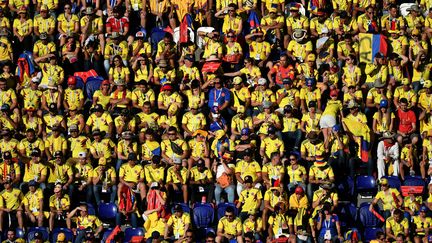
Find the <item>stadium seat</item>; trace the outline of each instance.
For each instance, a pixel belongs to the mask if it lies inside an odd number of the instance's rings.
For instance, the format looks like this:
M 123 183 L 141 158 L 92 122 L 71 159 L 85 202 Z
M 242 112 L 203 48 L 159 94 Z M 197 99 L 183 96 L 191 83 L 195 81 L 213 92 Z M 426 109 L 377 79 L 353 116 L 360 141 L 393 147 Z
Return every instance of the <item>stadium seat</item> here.
M 183 203 L 176 203 L 176 205 L 180 205 L 182 208 L 184 213 L 185 212 L 189 214 L 190 214 L 191 210 L 189 206 L 187 204 Z M 174 213 L 174 206 L 171 208 L 171 212 Z
M 388 183 L 391 188 L 396 188 L 394 189 L 400 190 L 401 183 L 398 177 L 396 176 L 386 176 L 382 178 L 386 178 L 388 181 Z
M 98 206 L 98 216 L 100 220 L 105 221 L 112 220 L 116 218 L 117 210 L 117 205 L 113 203 L 105 203 L 101 202 Z
M 134 236 L 143 236 L 144 234 L 144 229 L 142 228 L 128 228 L 123 232 L 125 232 L 124 243 L 128 243 L 132 238 Z
M 214 211 L 213 207 L 209 204 L 197 204 L 193 210 L 193 219 L 194 223 L 197 228 L 206 228 L 210 226 L 213 221 L 214 217 Z
M 15 233 L 17 238 L 19 238 L 24 239 L 25 237 L 25 232 L 22 230 L 24 229 L 16 228 Z
M 364 236 L 363 238 L 366 243 L 367 241 L 367 243 L 376 238 L 376 233 L 379 232 L 383 232 L 382 228 L 374 227 L 368 227 L 364 229 Z
M 48 241 L 49 239 L 49 233 L 46 227 L 31 227 L 28 231 L 27 237 L 27 241 L 30 242 L 34 239 L 34 235 L 37 231 L 38 232 L 42 233 L 43 239 L 43 241 Z
M 354 196 L 354 181 L 352 177 L 348 176 L 338 182 L 337 183 L 337 189 L 340 201 L 349 201 L 353 202 Z
M 219 220 L 224 216 L 225 212 L 226 209 L 231 206 L 232 207 L 234 208 L 234 213 L 236 217 L 238 215 L 238 211 L 234 203 L 219 203 L 217 206 L 217 214 L 218 218 L 217 219 Z
M 111 228 L 104 230 L 103 236 L 102 237 L 102 241 L 100 242 L 106 242 L 106 240 L 113 230 L 114 229 Z M 108 241 L 107 243 L 109 243 Z
M 377 187 L 376 186 L 376 181 L 373 176 L 361 175 L 362 176 L 357 176 L 356 181 L 356 186 L 357 192 L 361 192 L 362 193 L 366 192 L 366 193 L 374 191 L 376 191 Z
M 65 234 L 67 242 L 68 241 L 73 242 L 74 238 L 73 232 L 70 229 L 66 228 L 54 228 L 53 232 L 51 232 L 51 241 L 52 243 L 56 243 L 57 241 L 57 235 L 62 232 Z
M 425 186 L 425 181 L 419 176 L 407 176 L 404 181 L 403 184 L 405 186 Z
M 339 203 L 338 208 L 340 213 L 338 215 L 341 222 L 341 227 L 353 227 L 356 225 L 357 219 L 357 210 L 356 206 L 352 203 L 342 204 L 344 203 Z
M 364 228 L 371 227 L 379 227 L 383 224 L 382 223 L 374 214 L 369 211 L 369 208 L 370 204 L 368 203 L 365 203 L 361 204 L 359 209 L 358 210 L 358 218 L 361 224 Z M 379 208 L 375 206 L 375 210 L 379 213 L 381 212 Z
M 88 203 L 87 204 L 88 210 L 88 214 L 91 215 L 96 215 L 96 211 L 93 205 L 94 204 Z

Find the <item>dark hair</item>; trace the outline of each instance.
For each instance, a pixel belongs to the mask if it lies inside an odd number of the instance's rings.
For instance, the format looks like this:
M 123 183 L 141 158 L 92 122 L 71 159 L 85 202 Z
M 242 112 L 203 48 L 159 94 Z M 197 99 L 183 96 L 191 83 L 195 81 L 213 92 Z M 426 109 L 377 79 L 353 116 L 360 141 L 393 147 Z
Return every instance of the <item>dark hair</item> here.
M 206 238 L 215 238 L 216 236 L 214 232 L 211 231 L 206 234 Z
M 393 213 L 393 215 L 397 215 L 402 216 L 403 214 L 403 212 L 399 209 L 395 209 Z
M 399 101 L 399 102 L 404 104 L 408 104 L 408 100 L 405 98 L 401 98 Z
M 226 208 L 226 212 L 231 213 L 235 214 L 234 213 L 234 208 L 231 206 L 230 206 Z
M 173 132 L 177 132 L 177 131 L 176 127 L 172 126 L 171 125 L 168 129 L 168 132 L 175 131 Z
M 256 242 L 255 241 L 254 233 L 252 232 L 247 232 L 244 234 L 244 238 L 248 238 L 252 240 L 252 242 Z

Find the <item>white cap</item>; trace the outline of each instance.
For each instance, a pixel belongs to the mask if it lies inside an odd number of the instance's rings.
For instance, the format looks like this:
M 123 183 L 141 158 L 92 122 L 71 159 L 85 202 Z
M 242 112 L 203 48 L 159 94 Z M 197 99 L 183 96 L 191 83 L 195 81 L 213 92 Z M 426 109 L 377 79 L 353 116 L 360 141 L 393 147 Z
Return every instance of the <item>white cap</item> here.
M 78 155 L 79 158 L 86 158 L 86 152 L 80 152 Z
M 259 78 L 258 80 L 258 84 L 261 85 L 265 85 L 267 82 L 268 81 L 264 78 Z

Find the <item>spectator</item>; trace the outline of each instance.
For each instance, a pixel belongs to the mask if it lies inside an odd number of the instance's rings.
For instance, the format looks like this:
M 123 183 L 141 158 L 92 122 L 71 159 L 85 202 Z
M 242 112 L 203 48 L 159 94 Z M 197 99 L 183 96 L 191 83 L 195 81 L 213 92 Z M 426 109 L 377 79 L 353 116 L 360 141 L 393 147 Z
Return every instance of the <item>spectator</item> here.
M 392 210 L 393 210 L 399 207 L 403 202 L 403 200 L 399 193 L 396 189 L 392 188 L 389 187 L 388 180 L 384 178 L 382 178 L 379 182 L 381 189 L 375 196 L 369 208 L 369 212 L 373 210 L 375 205 L 380 201 L 383 203 L 384 217 L 387 218 L 390 216 Z
M 243 242 L 242 235 L 242 225 L 241 220 L 234 215 L 234 208 L 230 207 L 228 207 L 225 212 L 225 215 L 219 220 L 217 228 L 217 233 L 216 242 L 219 243 L 225 241 L 223 240 L 228 240 L 235 239 L 238 243 L 242 243 Z
M 174 208 L 174 214 L 170 216 L 170 217 L 167 222 L 167 226 L 165 229 L 164 239 L 171 239 L 178 240 L 188 238 L 186 237 L 192 233 L 189 231 L 190 221 L 190 215 L 187 213 L 183 212 L 182 206 L 177 204 Z M 169 237 L 172 233 L 173 237 Z
M 388 174 L 392 174 L 398 177 L 399 173 L 399 144 L 394 141 L 395 135 L 390 132 L 386 132 L 381 138 L 382 141 L 379 142 L 378 147 L 377 154 L 378 158 L 377 162 L 378 170 L 378 179 Z
M 333 212 L 329 203 L 325 203 L 323 207 L 320 211 L 319 216 L 317 220 L 317 230 L 319 231 L 318 242 L 335 242 L 338 238 L 341 242 L 343 239 L 343 237 L 341 233 L 340 221 L 337 215 L 332 213 Z
M 0 229 L 3 229 L 3 226 L 6 225 L 6 218 L 9 217 L 13 219 L 16 219 L 18 224 L 18 228 L 23 229 L 24 225 L 23 212 L 22 203 L 24 199 L 23 193 L 17 188 L 13 188 L 10 180 L 6 180 L 3 185 L 5 190 L 1 193 L 0 216 Z M 13 223 L 14 226 L 9 225 L 10 223 L 7 224 L 12 228 L 16 227 L 15 223 Z
M 77 235 L 75 241 L 76 243 L 84 241 L 83 240 L 83 238 L 87 238 L 86 233 L 89 230 L 93 232 L 95 237 L 98 237 L 99 235 L 102 231 L 103 227 L 101 222 L 96 216 L 88 214 L 88 206 L 85 204 L 76 208 L 70 212 L 67 216 L 68 228 L 71 229 L 71 221 L 75 222 L 76 223 Z M 76 216 L 76 215 L 79 210 L 79 216 Z
M 409 223 L 407 219 L 403 218 L 403 214 L 401 210 L 397 209 L 394 211 L 392 216 L 386 219 L 386 237 L 388 241 L 394 240 L 399 243 L 398 238 L 406 239 L 404 238 L 408 236 L 409 228 Z

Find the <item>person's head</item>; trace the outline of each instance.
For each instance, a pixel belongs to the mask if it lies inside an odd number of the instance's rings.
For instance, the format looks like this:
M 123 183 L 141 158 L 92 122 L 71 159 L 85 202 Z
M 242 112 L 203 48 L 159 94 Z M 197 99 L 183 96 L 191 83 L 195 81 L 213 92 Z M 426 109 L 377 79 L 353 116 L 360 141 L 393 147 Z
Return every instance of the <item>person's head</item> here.
M 61 232 L 57 235 L 56 243 L 66 243 L 67 241 L 65 233 Z
M 174 127 L 172 126 L 168 128 L 167 134 L 169 139 L 172 140 L 176 140 L 177 133 L 177 129 Z
M 388 100 L 386 99 L 382 99 L 380 102 L 379 108 L 380 106 L 380 111 L 384 113 L 387 111 L 389 104 Z
M 57 151 L 53 154 L 56 164 L 61 165 L 63 164 L 63 152 L 61 151 Z
M 113 62 L 115 67 L 122 67 L 123 65 L 122 59 L 120 55 L 116 55 L 115 57 L 114 55 Z
M 223 83 L 220 77 L 215 77 L 213 83 L 214 83 L 214 87 L 218 89 L 222 88 L 223 84 Z
M 44 6 L 43 4 L 40 8 L 40 16 L 45 19 L 46 18 L 50 17 L 48 15 L 48 6 L 44 4 Z
M 39 163 L 41 155 L 41 152 L 39 148 L 34 148 L 31 152 L 31 157 L 33 162 L 35 163 Z
M 245 160 L 247 162 L 252 162 L 252 150 L 248 148 L 249 149 L 245 149 L 243 152 L 243 160 Z
M 192 229 L 188 229 L 185 234 L 186 242 L 194 242 L 194 234 Z
M 408 109 L 408 100 L 405 98 L 401 98 L 399 101 L 400 109 L 403 111 L 407 111 Z
M 174 166 L 174 170 L 179 171 L 182 169 L 182 159 L 179 157 L 174 157 L 173 160 Z
M 299 11 L 299 5 L 295 3 L 292 3 L 289 9 L 290 13 L 290 16 L 296 17 L 300 16 Z
M 219 42 L 220 40 L 220 34 L 217 29 L 216 29 L 212 31 L 212 40 L 216 42 Z
M 246 232 L 244 235 L 244 242 L 247 243 L 254 243 L 256 242 L 255 237 L 253 233 L 254 232 Z
M 272 7 L 272 8 L 269 9 L 269 16 L 271 19 L 275 19 L 277 16 L 277 8 Z
M 228 42 L 235 42 L 236 38 L 235 40 L 236 36 L 235 33 L 233 31 L 229 31 L 227 35 L 226 34 Z
M 228 13 L 230 17 L 235 17 L 236 15 L 237 5 L 233 3 L 232 3 L 228 5 Z
M 6 80 L 5 78 L 0 78 L 0 89 L 4 91 L 5 90 L 7 89 Z
M 297 154 L 293 153 L 292 152 L 289 156 L 289 161 L 291 165 L 294 165 L 298 163 L 298 158 Z
M 382 65 L 385 64 L 385 60 L 384 56 L 385 57 L 383 53 L 379 52 L 375 54 L 374 59 L 378 65 Z
M 248 67 L 249 68 L 254 65 L 254 59 L 249 57 L 250 58 L 246 58 L 244 61 L 245 68 L 246 67 Z
M 7 151 L 5 151 L 4 153 L 3 151 L 2 157 L 3 155 L 3 160 L 6 164 L 10 164 L 12 161 L 12 157 L 11 152 Z
M 397 17 L 398 13 L 398 9 L 397 5 L 393 4 L 390 4 L 388 8 L 389 13 L 393 18 Z
M 202 173 L 203 172 L 206 170 L 205 163 L 205 161 L 201 158 L 199 159 L 198 159 L 197 163 L 197 167 L 198 171 Z
M 330 203 L 329 202 L 325 202 L 322 208 L 323 213 L 326 215 L 328 215 L 332 213 L 331 209 L 332 207 Z
M 405 239 L 406 238 L 404 234 L 403 233 L 399 233 L 396 237 L 396 241 L 394 242 L 398 243 L 402 243 L 406 242 Z
M 112 12 L 113 10 L 113 15 L 116 19 L 117 18 L 121 17 L 122 11 L 120 10 L 122 10 L 120 6 L 114 6 Z
M 376 234 L 376 239 L 380 242 L 385 242 L 385 236 L 384 232 L 380 231 L 379 230 Z
M 393 218 L 394 216 L 395 221 L 400 222 L 403 218 L 403 212 L 399 209 L 395 209 L 393 213 Z
M 229 222 L 233 222 L 235 218 L 234 209 L 234 208 L 230 206 L 228 207 L 227 208 L 225 212 L 225 218 L 227 218 Z
M 246 188 L 252 188 L 253 180 L 252 176 L 248 175 L 249 176 L 245 176 L 244 179 L 244 184 Z
M 129 153 L 127 159 L 128 159 L 128 163 L 133 166 L 134 165 L 136 164 L 137 160 L 137 155 L 134 153 Z
M 289 65 L 289 61 L 288 56 L 287 54 L 282 54 L 280 57 L 279 61 L 280 61 L 281 66 L 286 67 Z
M 272 152 L 270 156 L 271 162 L 276 165 L 277 164 L 280 162 L 281 158 L 280 154 L 277 152 Z
M 64 6 L 64 12 L 68 14 L 72 13 L 71 12 L 71 4 L 70 3 L 66 3 Z
M 56 196 L 60 196 L 62 193 L 62 184 L 60 183 L 56 183 L 54 187 L 54 193 Z
M 78 153 L 78 160 L 81 165 L 83 165 L 87 164 L 87 153 L 85 152 L 82 152 Z
M 30 128 L 28 129 L 27 129 L 26 133 L 26 137 L 28 141 L 33 142 L 34 142 L 36 138 L 35 134 L 35 130 L 31 128 Z
M 215 241 L 216 236 L 214 232 L 211 231 L 207 233 L 205 238 L 205 242 L 208 243 L 214 243 Z
M 34 233 L 33 239 L 35 243 L 42 243 L 43 241 L 43 236 L 41 232 L 38 231 Z
M 180 204 L 176 204 L 174 207 L 174 213 L 176 217 L 181 217 L 183 214 L 183 209 L 181 205 Z
M 28 184 L 29 190 L 29 191 L 33 193 L 34 192 L 35 192 L 38 187 L 38 185 L 37 181 L 33 180 L 30 180 Z
M 324 9 L 318 9 L 318 11 L 316 13 L 318 20 L 321 23 L 323 23 L 326 19 L 327 18 L 326 13 Z
M 366 9 L 366 16 L 370 19 L 372 19 L 374 17 L 375 11 L 374 7 L 371 5 L 369 5 Z
M 15 229 L 9 228 L 7 232 L 7 239 L 11 241 L 14 241 L 15 239 L 16 234 L 15 233 Z
M 159 167 L 161 164 L 161 156 L 157 155 L 154 155 L 151 160 L 151 164 L 153 168 Z
M 80 207 L 80 211 L 79 209 L 80 216 L 81 216 L 83 217 L 88 215 L 88 208 L 87 204 L 81 204 Z

